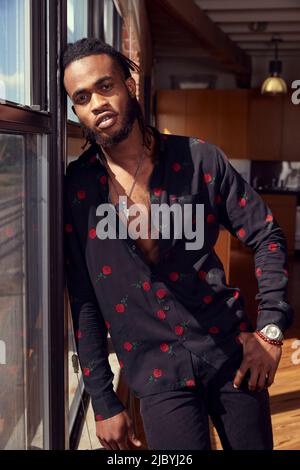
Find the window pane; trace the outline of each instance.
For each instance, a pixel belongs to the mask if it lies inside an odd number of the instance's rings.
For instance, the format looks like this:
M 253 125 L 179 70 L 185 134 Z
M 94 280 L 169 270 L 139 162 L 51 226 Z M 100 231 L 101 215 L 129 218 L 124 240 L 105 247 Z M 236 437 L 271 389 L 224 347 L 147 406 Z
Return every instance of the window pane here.
M 30 8 L 30 0 L 0 0 L 0 82 L 0 99 L 11 101 L 16 103 L 30 105 Z
M 47 407 L 49 400 L 46 394 L 48 371 L 47 360 L 48 270 L 48 239 L 47 235 L 48 225 L 48 167 L 45 138 L 40 136 L 0 134 L 0 312 L 0 449 L 11 449 L 44 448 L 45 436 L 45 416 L 48 416 Z
M 77 40 L 88 36 L 88 0 L 68 0 L 67 6 L 67 10 L 68 42 L 74 42 Z M 71 109 L 72 103 L 68 96 L 68 119 L 78 123 L 78 119 Z

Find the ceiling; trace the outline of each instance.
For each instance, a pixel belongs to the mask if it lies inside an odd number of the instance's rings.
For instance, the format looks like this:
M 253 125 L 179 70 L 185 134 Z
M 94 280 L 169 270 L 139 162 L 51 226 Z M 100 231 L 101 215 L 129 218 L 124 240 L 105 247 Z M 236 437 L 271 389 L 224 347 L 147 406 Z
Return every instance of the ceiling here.
M 273 35 L 279 36 L 282 40 L 279 46 L 279 51 L 280 57 L 289 56 L 293 56 L 300 57 L 300 0 L 194 0 L 194 2 L 220 29 L 228 35 L 231 40 L 235 43 L 250 56 L 269 56 L 273 54 L 274 46 L 271 41 Z

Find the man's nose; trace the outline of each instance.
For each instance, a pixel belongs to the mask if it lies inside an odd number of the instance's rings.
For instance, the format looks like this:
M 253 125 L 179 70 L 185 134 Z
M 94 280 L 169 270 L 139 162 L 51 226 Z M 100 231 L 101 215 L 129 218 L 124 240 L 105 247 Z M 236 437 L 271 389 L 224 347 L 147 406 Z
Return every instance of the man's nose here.
M 91 110 L 95 115 L 99 114 L 99 113 L 106 104 L 108 103 L 107 98 L 98 93 L 93 93 L 91 97 Z

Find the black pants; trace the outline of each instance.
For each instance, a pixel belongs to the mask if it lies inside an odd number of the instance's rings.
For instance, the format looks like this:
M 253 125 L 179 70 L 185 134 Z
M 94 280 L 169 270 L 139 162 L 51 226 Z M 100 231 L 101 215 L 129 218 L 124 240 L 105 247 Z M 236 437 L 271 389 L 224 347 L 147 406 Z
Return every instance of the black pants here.
M 149 450 L 207 450 L 211 448 L 208 418 L 210 416 L 220 438 L 223 449 L 242 450 L 273 450 L 273 438 L 269 405 L 269 397 L 268 390 L 258 391 L 249 391 L 246 380 L 239 389 L 235 389 L 232 384 L 236 371 L 242 360 L 242 353 L 238 355 L 225 364 L 214 379 L 204 386 L 200 378 L 200 365 L 199 358 L 191 352 L 196 378 L 196 387 L 185 387 L 179 390 L 168 391 L 140 398 L 140 409 Z

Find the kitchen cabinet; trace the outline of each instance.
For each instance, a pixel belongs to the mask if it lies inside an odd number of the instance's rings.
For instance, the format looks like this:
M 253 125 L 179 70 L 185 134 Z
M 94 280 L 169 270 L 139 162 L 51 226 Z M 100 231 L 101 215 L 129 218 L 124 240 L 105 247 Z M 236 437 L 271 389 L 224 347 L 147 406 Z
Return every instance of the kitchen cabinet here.
M 249 113 L 248 136 L 248 150 L 249 158 L 253 160 L 281 160 L 281 150 L 283 119 L 283 100 L 282 96 L 271 96 L 261 95 L 260 90 L 251 90 L 249 97 Z
M 198 137 L 218 146 L 226 153 L 229 158 L 234 158 L 255 160 L 300 161 L 300 105 L 294 105 L 291 100 L 291 95 L 271 96 L 261 95 L 259 89 L 246 90 L 242 89 L 227 90 L 213 89 L 206 90 L 160 90 L 157 94 L 157 104 L 156 125 L 161 132 L 169 132 L 174 134 Z
M 184 90 L 160 90 L 157 95 L 156 108 L 157 108 L 156 117 L 156 127 L 163 133 L 169 133 L 177 135 L 187 135 L 186 130 L 186 95 Z
M 247 158 L 247 133 L 248 111 L 248 90 L 160 90 L 157 95 L 157 127 L 162 133 L 166 129 L 170 132 L 176 134 L 197 137 L 214 144 L 220 147 L 227 154 L 229 158 Z
M 300 161 L 300 105 L 296 105 L 292 103 L 291 98 L 291 94 L 289 93 L 284 97 L 283 112 L 283 124 L 282 143 L 281 154 L 282 160 L 295 161 Z
M 211 143 L 217 144 L 218 112 L 218 101 L 219 95 L 217 90 L 185 90 L 186 100 L 186 135 L 198 137 Z

